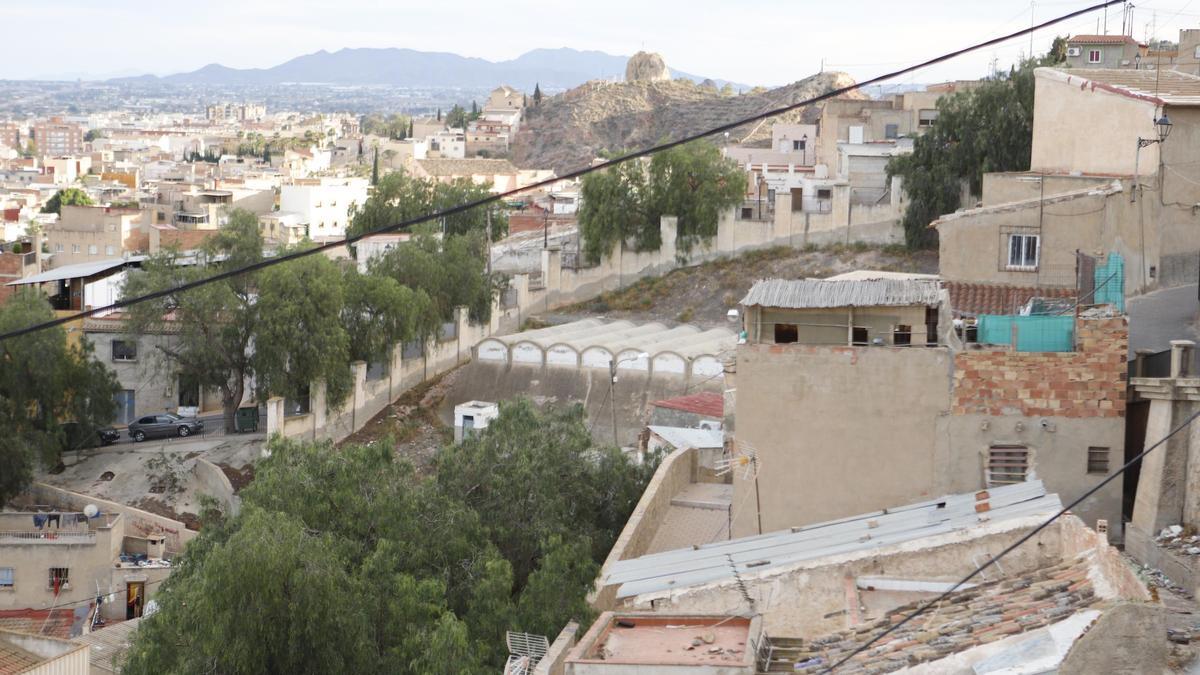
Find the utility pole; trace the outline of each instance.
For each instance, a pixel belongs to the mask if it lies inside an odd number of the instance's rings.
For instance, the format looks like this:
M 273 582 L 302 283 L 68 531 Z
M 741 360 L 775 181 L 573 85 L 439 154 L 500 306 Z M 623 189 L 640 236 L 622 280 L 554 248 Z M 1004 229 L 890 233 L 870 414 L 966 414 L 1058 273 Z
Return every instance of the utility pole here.
M 609 396 L 614 443 L 619 449 L 620 445 L 618 438 L 616 415 L 616 407 L 615 384 L 617 380 L 617 362 L 615 357 L 610 360 L 610 389 Z
M 486 212 L 486 259 L 487 275 L 490 280 L 492 271 L 492 234 L 491 209 L 489 205 Z

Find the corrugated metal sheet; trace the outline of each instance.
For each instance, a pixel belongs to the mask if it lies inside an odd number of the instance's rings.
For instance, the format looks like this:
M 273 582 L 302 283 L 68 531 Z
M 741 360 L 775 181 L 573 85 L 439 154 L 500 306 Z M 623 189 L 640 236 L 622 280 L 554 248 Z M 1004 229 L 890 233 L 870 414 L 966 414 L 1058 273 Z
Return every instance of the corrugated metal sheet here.
M 34 284 L 76 278 L 86 278 L 116 268 L 125 266 L 144 261 L 147 256 L 134 256 L 124 259 L 112 259 L 82 263 L 60 267 L 5 284 L 9 286 Z
M 828 556 L 858 552 L 977 526 L 984 522 L 995 523 L 1031 516 L 1051 515 L 1063 507 L 1057 495 L 1047 494 L 1040 480 L 989 489 L 990 510 L 977 514 L 975 493 L 946 496 L 940 499 L 794 529 L 639 557 L 615 563 L 603 580 L 605 585 L 619 584 L 617 596 L 621 598 L 734 579 L 734 569 L 740 575 L 751 576 L 784 566 Z
M 707 449 L 723 447 L 724 439 L 724 431 L 720 429 L 701 429 L 652 425 L 647 427 L 650 431 L 677 448 L 686 448 Z
M 756 306 L 796 309 L 847 307 L 937 305 L 939 301 L 939 284 L 937 280 L 913 279 L 832 280 L 824 279 L 786 280 L 782 278 L 758 281 L 741 301 L 742 306 Z

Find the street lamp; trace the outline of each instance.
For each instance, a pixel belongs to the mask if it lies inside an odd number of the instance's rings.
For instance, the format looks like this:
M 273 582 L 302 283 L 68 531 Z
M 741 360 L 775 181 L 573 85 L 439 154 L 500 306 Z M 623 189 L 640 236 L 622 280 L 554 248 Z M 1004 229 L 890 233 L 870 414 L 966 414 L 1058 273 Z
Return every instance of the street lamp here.
M 628 361 L 633 361 L 648 358 L 649 354 L 646 352 L 640 352 L 634 355 L 619 359 L 610 359 L 609 365 L 610 373 L 610 388 L 609 397 L 611 405 L 611 416 L 614 440 L 615 444 L 619 445 L 617 431 L 616 410 L 615 384 L 617 381 L 617 369 L 619 364 Z
M 1139 175 L 1139 170 L 1140 150 L 1151 145 L 1164 143 L 1171 131 L 1173 125 L 1165 111 L 1162 115 L 1154 121 L 1157 138 L 1150 139 L 1138 137 L 1137 142 L 1137 148 L 1135 155 L 1134 183 L 1131 190 L 1131 202 L 1136 201 L 1136 194 L 1140 188 Z

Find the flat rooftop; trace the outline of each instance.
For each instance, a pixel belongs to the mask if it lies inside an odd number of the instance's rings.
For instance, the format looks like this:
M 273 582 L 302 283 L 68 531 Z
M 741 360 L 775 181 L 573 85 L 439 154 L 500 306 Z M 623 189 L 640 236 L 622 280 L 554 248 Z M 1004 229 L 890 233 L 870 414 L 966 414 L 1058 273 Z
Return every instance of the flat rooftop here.
M 588 637 L 596 636 L 572 662 L 599 662 L 616 665 L 710 665 L 733 666 L 742 665 L 753 648 L 748 645 L 751 635 L 751 619 L 734 616 L 690 616 L 666 615 L 654 616 L 613 614 L 601 618 L 589 632 Z

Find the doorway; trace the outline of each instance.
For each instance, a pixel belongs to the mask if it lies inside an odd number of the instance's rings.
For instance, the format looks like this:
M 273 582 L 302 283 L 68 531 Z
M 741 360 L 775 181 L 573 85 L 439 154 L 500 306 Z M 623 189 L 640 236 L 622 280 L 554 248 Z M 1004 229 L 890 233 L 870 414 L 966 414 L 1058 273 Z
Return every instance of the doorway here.
M 126 620 L 141 617 L 143 613 L 144 602 L 145 582 L 127 582 L 127 603 Z

